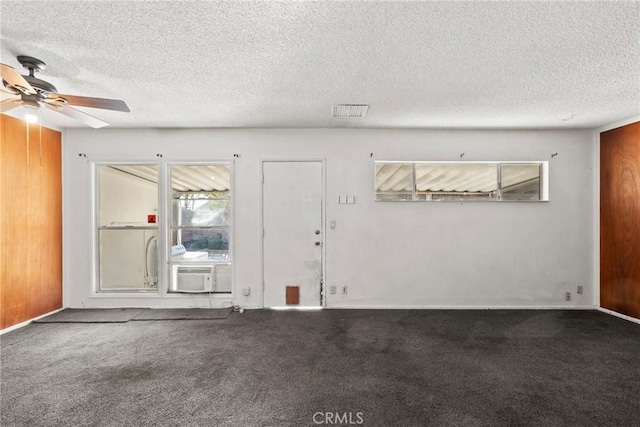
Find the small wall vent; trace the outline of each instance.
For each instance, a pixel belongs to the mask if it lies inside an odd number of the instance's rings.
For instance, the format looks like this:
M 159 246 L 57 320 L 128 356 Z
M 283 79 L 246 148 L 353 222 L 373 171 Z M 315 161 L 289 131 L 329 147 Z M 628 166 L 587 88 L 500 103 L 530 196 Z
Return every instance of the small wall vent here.
M 332 118 L 364 118 L 368 110 L 369 106 L 364 104 L 341 104 L 339 105 L 334 105 L 332 108 Z

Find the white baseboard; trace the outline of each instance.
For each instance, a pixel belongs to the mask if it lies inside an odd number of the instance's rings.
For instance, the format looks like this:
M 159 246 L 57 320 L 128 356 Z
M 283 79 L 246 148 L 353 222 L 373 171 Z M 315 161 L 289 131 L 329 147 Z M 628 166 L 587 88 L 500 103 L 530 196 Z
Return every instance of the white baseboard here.
M 8 327 L 4 329 L 0 330 L 0 335 L 4 334 L 23 327 L 26 326 L 34 321 L 64 310 L 66 308 L 61 308 L 48 313 L 44 314 L 34 318 L 15 325 Z
M 591 305 L 587 306 L 503 306 L 462 306 L 454 305 L 450 306 L 444 305 L 400 305 L 394 306 L 386 305 L 382 306 L 374 305 L 332 305 L 324 308 L 329 309 L 395 309 L 415 309 L 420 310 L 424 309 L 433 310 L 594 310 L 597 308 Z
M 640 319 L 639 319 L 619 313 L 605 308 L 599 307 L 597 307 L 597 310 L 616 317 L 635 323 L 640 324 Z

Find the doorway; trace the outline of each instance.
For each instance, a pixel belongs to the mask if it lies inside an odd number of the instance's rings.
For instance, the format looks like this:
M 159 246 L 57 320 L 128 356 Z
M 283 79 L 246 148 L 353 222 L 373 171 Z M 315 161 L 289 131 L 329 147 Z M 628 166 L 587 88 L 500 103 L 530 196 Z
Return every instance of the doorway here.
M 262 195 L 263 213 L 263 307 L 287 307 L 287 287 L 299 287 L 299 304 L 290 304 L 291 307 L 322 307 L 322 297 L 324 240 L 323 219 L 323 161 L 264 161 L 262 165 L 263 181 Z

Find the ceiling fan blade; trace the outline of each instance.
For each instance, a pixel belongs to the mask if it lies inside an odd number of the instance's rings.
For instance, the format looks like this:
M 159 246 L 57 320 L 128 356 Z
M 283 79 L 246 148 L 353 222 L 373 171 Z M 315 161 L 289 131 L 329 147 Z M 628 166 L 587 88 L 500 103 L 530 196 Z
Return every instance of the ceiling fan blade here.
M 22 102 L 16 102 L 20 100 L 16 98 L 17 99 L 6 99 L 0 102 L 0 111 L 3 113 L 22 105 Z
M 62 94 L 52 94 L 45 99 L 45 102 L 49 102 L 55 105 L 62 105 L 66 104 L 75 106 L 95 108 L 119 111 L 124 112 L 130 112 L 130 110 L 124 101 L 120 100 L 100 98 L 86 97 Z
M 12 95 L 16 95 L 20 94 L 20 92 L 16 90 L 9 88 L 4 87 L 0 87 L 0 92 Z
M 17 72 L 14 68 L 9 66 L 5 64 L 0 64 L 0 75 L 2 78 L 9 86 L 14 88 L 25 94 L 36 94 L 36 90 L 26 81 L 22 75 Z
M 60 107 L 55 107 L 45 104 L 52 110 L 67 116 L 71 118 L 79 121 L 91 127 L 96 128 L 106 127 L 108 123 L 103 121 L 83 112 L 68 106 Z

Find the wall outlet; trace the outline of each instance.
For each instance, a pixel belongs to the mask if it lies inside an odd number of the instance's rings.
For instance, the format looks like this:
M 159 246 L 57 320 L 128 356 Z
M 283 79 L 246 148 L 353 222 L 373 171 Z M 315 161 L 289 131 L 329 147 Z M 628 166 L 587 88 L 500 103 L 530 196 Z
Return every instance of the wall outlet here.
M 335 294 L 337 293 L 337 289 L 335 285 L 334 286 L 330 286 L 330 294 Z
M 348 294 L 348 286 L 343 286 L 342 289 L 342 294 Z
M 250 294 L 250 288 L 248 287 L 244 287 L 242 290 L 242 295 L 247 296 L 251 295 Z
M 583 293 L 583 287 L 584 286 L 581 285 L 577 286 L 577 294 L 578 294 L 582 295 Z
M 571 294 L 570 292 L 566 292 L 565 295 L 565 301 L 570 301 L 571 299 Z

